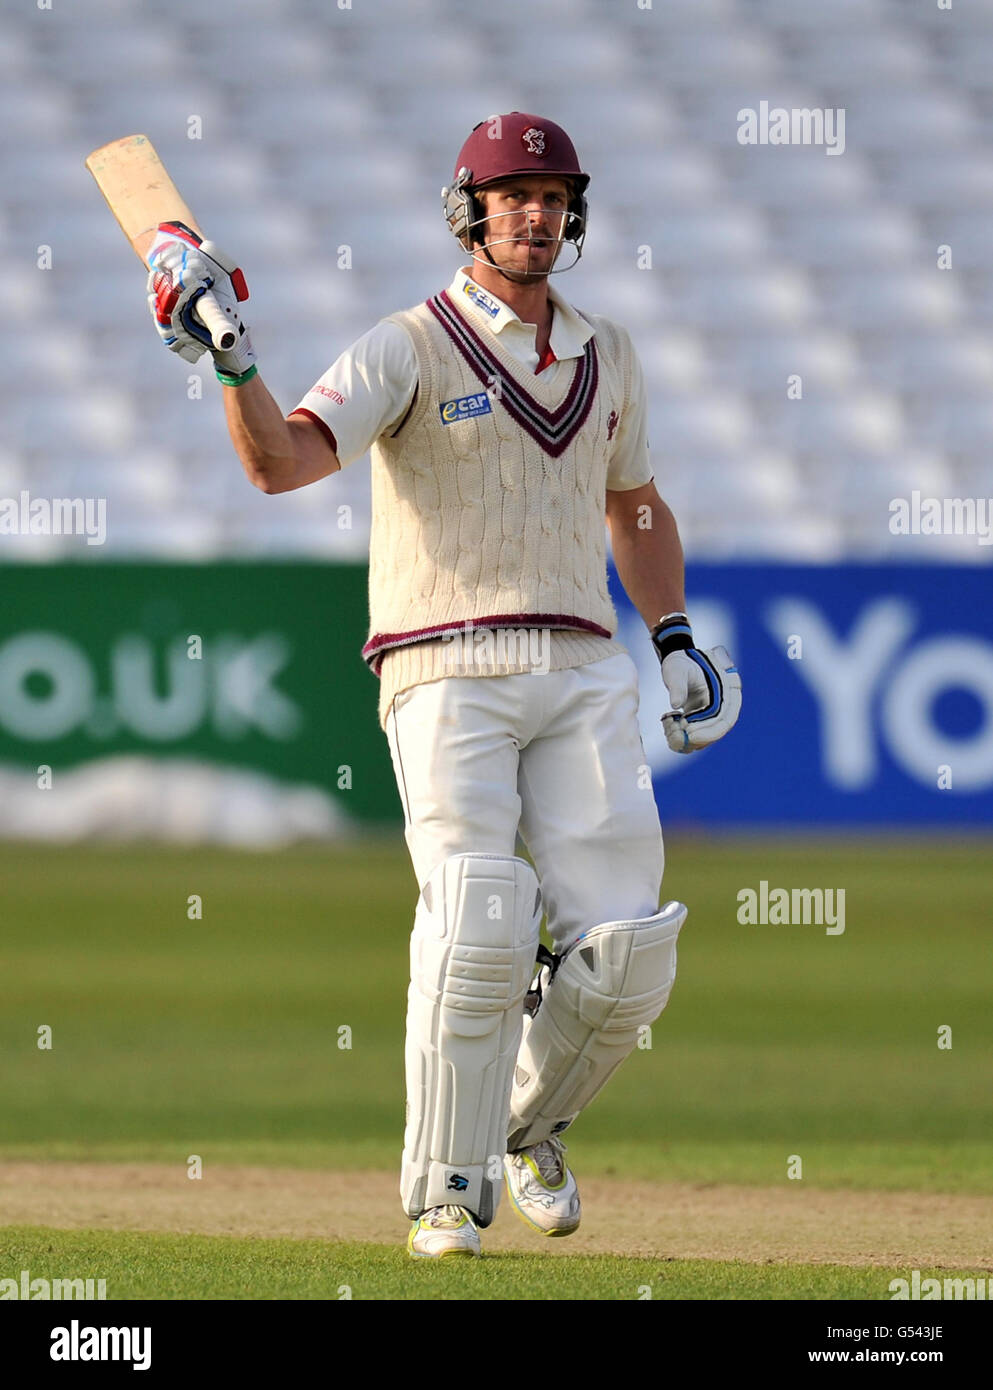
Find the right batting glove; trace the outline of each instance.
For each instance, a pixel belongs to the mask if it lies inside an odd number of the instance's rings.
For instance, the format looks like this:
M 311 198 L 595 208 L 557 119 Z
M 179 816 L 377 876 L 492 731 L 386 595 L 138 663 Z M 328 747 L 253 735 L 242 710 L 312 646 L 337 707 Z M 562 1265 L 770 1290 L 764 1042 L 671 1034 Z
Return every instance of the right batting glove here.
M 256 356 L 246 327 L 241 319 L 238 304 L 250 297 L 243 274 L 234 261 L 209 240 L 203 240 L 181 222 L 161 223 L 148 256 L 150 268 L 147 284 L 149 306 L 160 338 L 167 347 L 187 361 L 196 362 L 205 351 L 212 350 L 216 367 L 233 377 L 242 376 L 256 364 Z M 196 302 L 209 290 L 237 336 L 235 345 L 227 352 L 213 349 L 210 335 L 196 314 Z
M 660 661 L 663 680 L 667 687 L 672 707 L 661 719 L 669 747 L 678 752 L 688 753 L 717 741 L 732 728 L 739 716 L 741 707 L 741 677 L 724 647 L 701 651 L 695 648 L 688 618 L 683 612 L 665 615 L 652 630 L 652 641 Z

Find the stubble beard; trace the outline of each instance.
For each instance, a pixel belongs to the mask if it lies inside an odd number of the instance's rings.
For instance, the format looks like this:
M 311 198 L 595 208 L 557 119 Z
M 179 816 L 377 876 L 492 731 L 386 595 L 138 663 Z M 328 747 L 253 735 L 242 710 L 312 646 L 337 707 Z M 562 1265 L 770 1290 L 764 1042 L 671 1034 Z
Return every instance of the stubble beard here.
M 488 244 L 482 248 L 486 255 L 487 262 L 514 283 L 525 285 L 535 284 L 548 278 L 554 266 L 557 254 L 553 256 L 545 269 L 531 269 L 528 262 L 523 268 L 512 265 L 501 264 Z M 503 245 L 527 245 L 527 239 L 523 238 L 521 242 L 502 242 Z M 540 238 L 550 247 L 553 238 Z

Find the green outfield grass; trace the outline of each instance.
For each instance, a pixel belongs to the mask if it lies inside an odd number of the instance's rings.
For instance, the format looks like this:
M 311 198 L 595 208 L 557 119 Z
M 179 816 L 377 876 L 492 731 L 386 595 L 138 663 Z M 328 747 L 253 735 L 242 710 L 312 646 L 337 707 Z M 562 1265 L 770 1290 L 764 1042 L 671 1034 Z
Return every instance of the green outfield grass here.
M 403 1116 L 402 1037 L 409 932 L 416 889 L 400 837 L 395 843 L 258 854 L 198 850 L 0 847 L 0 1050 L 0 1156 L 182 1160 L 191 1152 L 213 1161 L 389 1169 L 397 1163 Z M 791 1153 L 803 1156 L 805 1182 L 814 1185 L 993 1193 L 989 907 L 989 844 L 676 839 L 669 842 L 665 894 L 690 904 L 673 998 L 646 1051 L 637 1051 L 570 1135 L 570 1151 L 581 1170 L 646 1178 L 779 1183 Z M 846 933 L 832 937 L 816 926 L 739 926 L 737 891 L 765 879 L 775 886 L 845 888 Z M 188 920 L 187 899 L 202 895 L 203 920 Z M 52 1051 L 35 1045 L 41 1024 L 53 1028 Z M 952 1027 L 952 1050 L 936 1046 L 940 1025 Z M 338 1047 L 342 1027 L 351 1029 L 351 1048 Z
M 488 1254 L 481 1260 L 412 1261 L 402 1247 L 318 1241 L 158 1235 L 80 1231 L 67 1232 L 18 1226 L 4 1232 L 4 1273 L 26 1269 L 32 1278 L 105 1278 L 107 1299 L 174 1299 L 187 1301 L 219 1299 L 490 1300 L 775 1300 L 890 1300 L 889 1281 L 907 1277 L 906 1269 L 819 1264 L 758 1264 L 697 1260 L 655 1260 L 620 1257 Z M 976 1277 L 976 1271 L 921 1270 L 922 1278 Z

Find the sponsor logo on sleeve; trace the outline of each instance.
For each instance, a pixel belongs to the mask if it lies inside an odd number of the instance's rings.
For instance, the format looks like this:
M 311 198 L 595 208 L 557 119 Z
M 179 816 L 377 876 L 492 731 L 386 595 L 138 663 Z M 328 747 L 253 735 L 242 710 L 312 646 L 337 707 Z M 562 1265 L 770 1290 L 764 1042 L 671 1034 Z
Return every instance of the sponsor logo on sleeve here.
M 319 383 L 312 388 L 312 393 L 320 395 L 327 398 L 336 404 L 345 405 L 346 398 L 338 391 L 321 383 Z
M 493 298 L 487 294 L 471 280 L 467 279 L 463 285 L 463 292 L 473 303 L 490 317 L 494 318 L 499 314 L 501 305 Z
M 442 423 L 446 426 L 493 412 L 489 396 L 485 391 L 441 403 L 439 409 Z

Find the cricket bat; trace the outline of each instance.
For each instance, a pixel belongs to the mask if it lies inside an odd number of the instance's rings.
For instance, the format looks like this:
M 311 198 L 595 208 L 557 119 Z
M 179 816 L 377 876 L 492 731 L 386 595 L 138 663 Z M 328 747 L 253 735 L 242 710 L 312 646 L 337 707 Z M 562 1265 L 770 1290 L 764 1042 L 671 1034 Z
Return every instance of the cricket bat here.
M 157 227 L 162 222 L 179 221 L 202 238 L 202 233 L 148 137 L 140 133 L 110 143 L 92 152 L 85 161 L 108 205 L 139 258 L 147 265 L 147 255 L 155 238 Z M 208 290 L 196 302 L 195 313 L 209 332 L 215 349 L 228 350 L 234 346 L 237 337 L 229 319 Z

